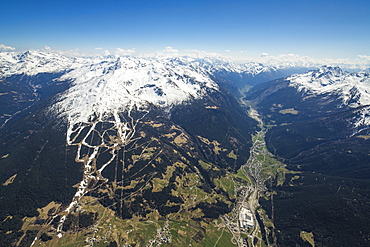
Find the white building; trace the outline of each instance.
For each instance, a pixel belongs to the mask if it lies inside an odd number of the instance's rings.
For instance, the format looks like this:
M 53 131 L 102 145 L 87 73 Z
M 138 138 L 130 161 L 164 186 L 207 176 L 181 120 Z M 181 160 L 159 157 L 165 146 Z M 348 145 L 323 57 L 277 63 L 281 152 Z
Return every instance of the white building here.
M 252 212 L 248 209 L 244 207 L 242 207 L 239 214 L 239 223 L 241 228 L 254 227 L 254 221 Z

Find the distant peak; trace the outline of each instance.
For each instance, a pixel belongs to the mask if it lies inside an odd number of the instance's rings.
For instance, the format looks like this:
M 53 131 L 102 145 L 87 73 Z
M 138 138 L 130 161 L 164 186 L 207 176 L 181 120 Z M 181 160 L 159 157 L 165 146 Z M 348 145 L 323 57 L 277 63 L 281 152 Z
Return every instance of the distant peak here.
M 338 67 L 324 66 L 319 68 L 302 74 L 296 74 L 289 77 L 285 80 L 289 81 L 289 85 L 296 88 L 300 91 L 314 95 L 330 95 L 335 98 L 340 98 L 344 106 L 355 107 L 370 105 L 370 74 L 365 72 L 351 73 L 344 71 Z
M 294 74 L 287 78 L 288 81 L 291 81 L 292 85 L 301 85 L 301 86 L 305 85 L 304 88 L 308 88 L 315 89 L 331 85 L 340 83 L 345 80 L 345 78 L 351 74 L 340 69 L 342 68 L 336 67 L 326 66 L 322 66 L 317 69 L 312 70 L 302 74 Z
M 341 76 L 348 73 L 344 71 L 339 67 L 335 66 L 337 67 L 328 66 L 324 65 L 317 69 L 312 73 L 313 76 L 318 77 L 325 75 L 334 76 Z
M 19 60 L 24 60 L 24 59 L 29 57 L 31 55 L 31 51 L 28 50 L 24 52 L 19 55 Z

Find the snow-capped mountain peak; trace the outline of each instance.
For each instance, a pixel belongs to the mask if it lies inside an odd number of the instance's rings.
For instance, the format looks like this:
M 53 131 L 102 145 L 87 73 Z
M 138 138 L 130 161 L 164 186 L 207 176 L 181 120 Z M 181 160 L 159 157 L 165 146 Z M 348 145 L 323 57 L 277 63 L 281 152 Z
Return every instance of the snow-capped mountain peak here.
M 322 85 L 326 85 L 334 83 L 343 79 L 343 77 L 347 76 L 349 73 L 342 70 L 338 67 L 323 66 L 313 71 L 312 76 L 313 78 L 317 78 L 318 79 L 322 78 L 321 81 Z
M 81 122 L 86 122 L 94 114 L 103 118 L 109 115 L 130 107 L 134 104 L 138 106 L 144 106 L 148 104 L 152 104 L 163 107 L 167 107 L 181 103 L 192 98 L 198 98 L 204 95 L 210 89 L 217 90 L 217 84 L 212 81 L 204 71 L 195 69 L 180 63 L 174 60 L 163 60 L 143 58 L 123 57 L 105 59 L 93 64 L 89 64 L 73 70 L 62 76 L 59 80 L 68 80 L 72 81 L 71 88 L 62 96 L 61 101 L 57 104 L 67 116 L 72 123 Z
M 223 71 L 229 72 L 249 74 L 253 76 L 265 72 L 275 72 L 278 70 L 274 67 L 270 66 L 264 66 L 263 64 L 255 62 L 251 62 L 239 64 L 231 61 L 213 58 L 204 58 L 202 59 L 198 59 L 193 61 L 192 63 L 196 63 L 205 68 L 211 73 Z
M 84 58 L 74 58 L 61 55 L 56 53 L 52 53 L 37 51 L 27 51 L 22 53 L 16 52 L 0 52 L 0 76 L 7 77 L 13 75 L 19 74 L 34 75 L 41 73 L 56 73 L 69 70 L 80 66 L 86 62 Z
M 208 89 L 217 90 L 219 86 L 211 79 L 212 75 L 231 75 L 240 79 L 244 76 L 247 80 L 260 74 L 272 72 L 276 72 L 276 68 L 270 67 L 257 63 L 238 64 L 221 58 L 204 58 L 182 57 L 171 58 L 159 57 L 137 57 L 125 56 L 87 57 L 83 58 L 63 56 L 59 54 L 42 51 L 27 51 L 22 53 L 18 52 L 0 52 L 0 76 L 5 77 L 23 74 L 31 76 L 43 73 L 58 73 L 62 75 L 57 80 L 70 82 L 71 88 L 61 96 L 60 101 L 54 109 L 58 108 L 73 122 L 77 121 L 82 122 L 86 121 L 92 113 L 96 113 L 102 116 L 107 113 L 115 112 L 132 104 L 143 105 L 150 103 L 158 106 L 165 107 L 181 103 L 192 98 L 202 97 Z
M 350 73 L 343 71 L 338 67 L 330 67 L 324 66 L 314 70 L 301 74 L 296 74 L 287 78 L 291 86 L 296 87 L 301 91 L 314 94 L 323 94 L 328 93 L 337 95 L 342 98 L 344 104 L 353 107 L 368 105 L 370 104 L 370 74 L 365 72 L 355 73 Z M 351 101 L 355 95 L 358 98 L 356 102 Z
M 323 66 L 317 69 L 306 72 L 308 73 L 292 75 L 287 79 L 296 85 L 301 85 L 305 87 L 313 90 L 328 86 L 334 84 L 341 83 L 350 73 L 343 71 L 338 67 L 333 67 Z
M 342 103 L 337 107 L 346 107 L 355 108 L 370 105 L 370 74 L 366 72 L 350 73 L 343 71 L 338 67 L 330 67 L 324 66 L 314 70 L 313 70 L 303 74 L 296 74 L 291 76 L 286 79 L 291 87 L 294 87 L 308 95 L 330 95 L 335 98 L 339 98 Z M 364 125 L 370 125 L 370 117 L 366 117 L 366 119 L 360 118 L 355 121 L 355 126 Z M 368 116 L 370 112 L 367 112 L 370 110 L 361 110 L 364 116 Z

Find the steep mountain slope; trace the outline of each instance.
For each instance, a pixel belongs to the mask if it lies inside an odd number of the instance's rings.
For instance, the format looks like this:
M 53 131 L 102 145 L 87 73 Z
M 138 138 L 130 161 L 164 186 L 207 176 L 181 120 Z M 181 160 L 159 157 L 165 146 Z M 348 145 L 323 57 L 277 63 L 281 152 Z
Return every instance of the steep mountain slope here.
M 78 58 L 73 58 L 62 56 L 58 54 L 33 51 L 27 51 L 23 53 L 15 52 L 0 52 L 0 100 L 1 104 L 0 113 L 0 127 L 17 115 L 31 106 L 38 102 L 65 90 L 69 87 L 68 82 L 53 80 L 58 78 L 66 72 L 72 69 L 80 66 L 85 63 L 88 59 Z
M 302 144 L 297 138 L 293 148 L 275 149 L 283 157 L 291 157 L 298 154 L 310 145 L 315 145 L 329 141 L 334 141 L 340 139 L 348 139 L 357 136 L 367 135 L 369 128 L 370 120 L 369 109 L 369 95 L 369 73 L 352 73 L 343 72 L 338 68 L 322 67 L 322 68 L 299 75 L 294 75 L 282 80 L 275 81 L 256 87 L 249 93 L 248 97 L 256 103 L 265 114 L 267 124 L 277 125 L 270 133 L 280 130 L 288 132 L 283 135 L 290 139 L 291 131 L 302 136 Z M 306 135 L 312 136 L 308 139 L 304 137 Z M 294 128 L 301 128 L 298 130 L 293 131 Z M 300 143 L 305 146 L 301 147 Z
M 274 200 L 276 225 L 281 231 L 279 243 L 286 246 L 297 242 L 300 237 L 299 229 L 306 229 L 306 232 L 313 232 L 317 244 L 324 246 L 362 246 L 368 244 L 368 234 L 370 230 L 367 224 L 369 206 L 364 202 L 369 201 L 369 179 L 370 173 L 369 138 L 370 126 L 369 117 L 370 75 L 366 73 L 347 73 L 336 67 L 323 67 L 315 70 L 256 86 L 246 97 L 251 100 L 259 107 L 259 111 L 264 114 L 264 121 L 271 126 L 266 136 L 267 143 L 270 150 L 282 158 L 289 168 L 302 172 L 301 176 L 281 187 L 273 187 L 278 193 Z M 357 229 L 357 234 L 347 229 Z
M 234 196 L 223 184 L 228 173 L 236 171 L 248 159 L 254 122 L 248 118 L 234 98 L 215 83 L 204 68 L 190 66 L 173 59 L 149 59 L 126 57 L 92 58 L 89 63 L 73 64 L 69 66 L 55 66 L 56 70 L 40 69 L 51 76 L 47 80 L 32 70 L 19 73 L 23 76 L 28 73 L 27 81 L 15 80 L 15 88 L 40 78 L 37 84 L 40 90 L 50 85 L 62 85 L 66 88 L 50 91 L 30 104 L 19 107 L 19 113 L 0 130 L 0 178 L 3 184 L 0 188 L 1 232 L 2 246 L 25 246 L 33 244 L 60 245 L 69 243 L 78 246 L 100 242 L 126 244 L 171 243 L 177 246 L 217 241 L 217 219 L 220 215 L 230 211 Z M 231 238 L 226 232 L 221 242 Z M 4 81 L 10 81 L 9 77 L 3 77 Z

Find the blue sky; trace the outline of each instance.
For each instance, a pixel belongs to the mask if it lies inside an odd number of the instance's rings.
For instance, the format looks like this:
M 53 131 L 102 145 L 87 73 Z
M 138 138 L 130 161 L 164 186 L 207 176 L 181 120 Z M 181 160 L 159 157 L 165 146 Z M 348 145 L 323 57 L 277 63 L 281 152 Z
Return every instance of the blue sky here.
M 114 54 L 117 48 L 129 49 L 138 53 L 145 53 L 163 50 L 167 47 L 172 47 L 180 52 L 189 49 L 193 49 L 239 57 L 259 57 L 261 53 L 275 55 L 292 53 L 317 58 L 355 58 L 359 55 L 370 55 L 370 0 L 275 0 L 245 1 L 233 0 L 185 0 L 151 0 L 103 0 L 98 1 L 68 0 L 2 0 L 0 11 L 0 44 L 7 46 L 14 47 L 18 50 L 37 49 L 47 46 L 55 50 L 77 50 L 82 53 L 102 52 L 107 50 Z

